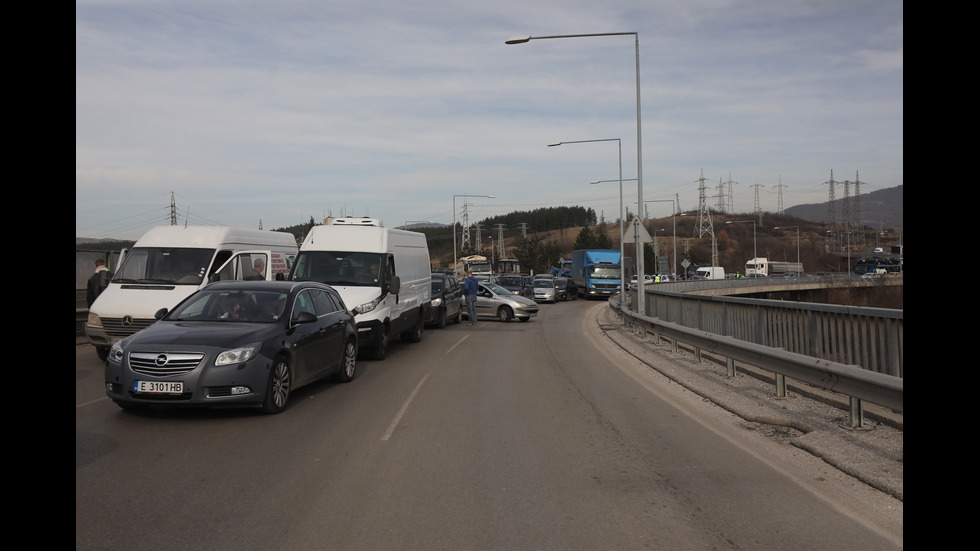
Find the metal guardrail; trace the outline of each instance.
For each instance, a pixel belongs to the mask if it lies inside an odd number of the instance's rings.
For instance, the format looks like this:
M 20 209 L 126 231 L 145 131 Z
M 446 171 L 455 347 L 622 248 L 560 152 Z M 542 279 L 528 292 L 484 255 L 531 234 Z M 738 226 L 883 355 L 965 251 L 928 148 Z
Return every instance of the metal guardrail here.
M 726 357 L 730 377 L 735 375 L 735 360 L 775 373 L 777 395 L 785 397 L 785 377 L 795 379 L 825 390 L 848 396 L 851 402 L 851 424 L 855 429 L 864 426 L 862 400 L 899 412 L 903 411 L 902 345 L 903 333 L 903 310 L 863 308 L 666 291 L 665 286 L 647 291 L 646 315 L 640 315 L 629 306 L 636 292 L 625 295 L 628 307 L 622 308 L 619 295 L 610 300 L 610 305 L 620 311 L 626 321 L 674 342 L 684 342 L 694 347 L 697 361 L 702 350 Z

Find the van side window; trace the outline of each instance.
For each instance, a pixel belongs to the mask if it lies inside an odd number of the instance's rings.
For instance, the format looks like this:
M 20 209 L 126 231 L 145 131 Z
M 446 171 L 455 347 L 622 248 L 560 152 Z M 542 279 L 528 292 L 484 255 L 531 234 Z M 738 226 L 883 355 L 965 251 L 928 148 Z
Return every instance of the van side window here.
M 269 269 L 267 255 L 260 253 L 254 253 L 241 256 L 241 268 L 240 272 L 242 280 L 257 281 L 261 281 L 265 280 Z
M 232 255 L 234 251 L 228 250 L 220 250 L 216 255 L 210 268 L 208 275 L 216 272 Z

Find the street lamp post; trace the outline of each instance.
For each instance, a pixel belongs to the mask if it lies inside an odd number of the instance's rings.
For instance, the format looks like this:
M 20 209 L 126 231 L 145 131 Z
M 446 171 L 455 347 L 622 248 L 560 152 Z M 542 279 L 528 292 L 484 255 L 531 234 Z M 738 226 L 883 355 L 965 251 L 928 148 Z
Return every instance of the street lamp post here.
M 659 258 L 659 244 L 657 234 L 659 232 L 664 232 L 665 228 L 657 230 L 655 229 L 653 232 L 653 247 L 655 258 Z M 659 264 L 655 267 L 658 268 L 654 270 L 654 275 L 659 274 Z
M 676 229 L 677 201 L 672 199 L 673 200 L 650 200 L 644 201 L 644 203 L 655 202 L 668 202 L 672 204 L 674 208 L 672 209 L 673 229 L 673 256 L 674 254 L 672 270 L 674 275 L 677 276 L 676 264 L 677 266 L 677 246 Z M 638 209 L 642 209 L 644 207 L 638 207 Z
M 753 218 L 749 220 L 742 220 L 726 221 L 726 224 L 739 223 L 749 223 L 749 222 L 753 224 L 753 262 L 756 263 L 758 258 L 757 254 L 756 241 L 756 222 Z
M 630 35 L 634 36 L 635 54 L 636 112 L 637 144 L 637 191 L 638 203 L 642 205 L 642 144 L 641 121 L 639 45 L 638 32 L 616 32 L 612 33 L 601 33 L 543 36 L 525 36 L 513 37 L 506 40 L 504 44 L 522 44 L 532 40 L 549 39 Z M 645 305 L 643 299 L 644 285 L 642 276 L 643 272 L 643 255 L 638 253 L 638 271 L 640 275 L 638 279 L 638 296 L 642 299 L 637 301 L 638 305 L 637 312 L 645 315 Z
M 623 193 L 622 186 L 622 160 L 621 139 L 617 138 L 611 139 L 601 139 L 568 141 L 561 141 L 549 144 L 549 147 L 555 147 L 565 144 L 616 141 L 618 145 L 619 157 L 619 181 L 620 203 L 619 209 L 620 243 L 620 291 L 625 290 L 624 249 Z
M 799 226 L 783 226 L 779 227 L 774 227 L 774 230 L 787 229 L 795 228 L 797 231 L 797 264 L 800 264 L 800 230 Z
M 454 256 L 453 267 L 453 273 L 456 274 L 457 262 L 456 235 L 456 218 L 455 201 L 456 197 L 472 197 L 495 198 L 495 195 L 480 195 L 462 194 L 453 195 L 453 252 Z

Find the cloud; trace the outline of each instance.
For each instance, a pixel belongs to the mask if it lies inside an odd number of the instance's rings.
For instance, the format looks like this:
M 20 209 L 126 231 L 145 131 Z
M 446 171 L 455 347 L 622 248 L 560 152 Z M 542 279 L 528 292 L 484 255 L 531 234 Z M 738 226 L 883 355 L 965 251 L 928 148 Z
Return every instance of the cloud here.
M 696 206 L 701 171 L 713 185 L 731 173 L 748 211 L 751 184 L 787 182 L 785 205 L 824 201 L 829 173 L 861 173 L 872 189 L 902 185 L 902 5 L 889 0 L 756 2 L 738 0 L 687 2 L 470 2 L 418 1 L 262 2 L 196 1 L 139 2 L 82 0 L 76 3 L 76 236 L 136 238 L 149 226 L 168 222 L 171 191 L 181 213 L 213 223 L 267 228 L 297 224 L 327 213 L 381 217 L 393 226 L 408 220 L 451 222 L 453 194 L 490 193 L 497 195 L 485 216 L 555 204 L 582 204 L 615 215 L 619 190 L 587 185 L 590 180 L 618 178 L 618 155 L 613 143 L 546 147 L 553 141 L 621 138 L 624 178 L 637 176 L 634 36 L 541 40 L 505 46 L 508 36 L 620 32 L 639 32 L 644 197 L 680 194 L 691 209 Z M 149 213 L 143 228 L 129 218 L 132 212 Z

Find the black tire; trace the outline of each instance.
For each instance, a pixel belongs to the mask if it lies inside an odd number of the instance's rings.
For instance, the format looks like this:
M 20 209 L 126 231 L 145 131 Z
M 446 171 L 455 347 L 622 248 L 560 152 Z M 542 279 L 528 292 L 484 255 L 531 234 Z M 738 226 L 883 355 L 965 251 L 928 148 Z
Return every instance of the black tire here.
M 447 321 L 447 313 L 444 307 L 441 312 L 438 320 L 436 324 L 438 328 L 442 329 L 446 327 Z
M 513 317 L 513 314 L 509 307 L 505 306 L 501 306 L 497 312 L 497 316 L 500 322 L 510 322 Z
M 336 373 L 334 377 L 336 381 L 344 383 L 352 381 L 356 375 L 356 364 L 357 348 L 355 339 L 349 339 L 345 345 L 341 360 L 340 370 Z
M 518 318 L 520 322 L 529 322 L 531 318 L 529 317 L 525 317 L 521 318 Z
M 269 376 L 265 395 L 265 399 L 262 405 L 263 412 L 270 414 L 277 414 L 282 412 L 285 408 L 289 398 L 292 385 L 292 377 L 290 366 L 284 357 L 278 357 L 273 363 Z
M 389 343 L 389 328 L 386 324 L 382 329 L 379 343 L 371 350 L 370 356 L 372 360 L 381 361 L 385 359 Z
M 421 341 L 424 328 L 424 321 L 421 312 L 418 315 L 418 320 L 413 328 L 401 334 L 401 340 L 404 342 L 416 343 Z
M 453 319 L 453 323 L 456 324 L 460 324 L 462 321 L 462 306 L 461 306 Z
M 108 354 L 110 349 L 107 347 L 102 347 L 96 346 L 96 352 L 99 360 L 103 362 L 107 360 Z

